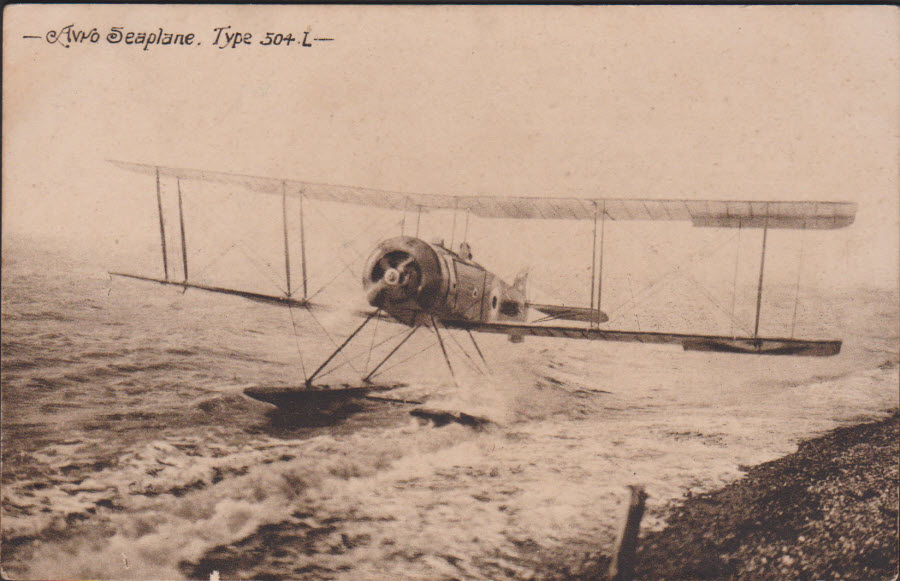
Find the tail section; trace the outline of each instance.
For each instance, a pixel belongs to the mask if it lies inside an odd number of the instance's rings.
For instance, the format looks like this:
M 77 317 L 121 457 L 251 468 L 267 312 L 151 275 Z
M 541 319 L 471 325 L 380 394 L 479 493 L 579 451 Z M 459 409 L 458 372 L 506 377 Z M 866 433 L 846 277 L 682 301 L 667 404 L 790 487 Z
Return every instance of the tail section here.
M 512 284 L 512 288 L 520 292 L 524 295 L 526 295 L 527 279 L 529 274 L 529 270 L 527 268 L 520 271 L 517 275 Z

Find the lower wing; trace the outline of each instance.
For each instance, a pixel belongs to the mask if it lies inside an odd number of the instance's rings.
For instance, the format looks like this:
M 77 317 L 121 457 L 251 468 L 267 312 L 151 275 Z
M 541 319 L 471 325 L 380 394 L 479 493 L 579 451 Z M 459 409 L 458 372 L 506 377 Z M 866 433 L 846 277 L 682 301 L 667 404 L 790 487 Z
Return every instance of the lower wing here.
M 680 344 L 684 350 L 769 355 L 820 356 L 833 356 L 840 352 L 842 342 L 838 340 L 810 340 L 787 338 L 741 337 L 653 332 L 643 332 L 611 330 L 593 328 L 519 324 L 489 323 L 445 320 L 441 322 L 445 327 L 485 333 L 505 334 L 511 337 L 522 337 L 526 335 L 545 337 L 664 344 Z
M 314 306 L 308 300 L 302 299 L 294 299 L 287 296 L 270 295 L 234 289 L 199 284 L 187 282 L 179 282 L 156 278 L 124 273 L 110 272 L 111 275 L 168 285 L 177 286 L 186 289 L 191 288 L 205 291 L 238 296 L 255 301 L 286 306 L 307 307 Z

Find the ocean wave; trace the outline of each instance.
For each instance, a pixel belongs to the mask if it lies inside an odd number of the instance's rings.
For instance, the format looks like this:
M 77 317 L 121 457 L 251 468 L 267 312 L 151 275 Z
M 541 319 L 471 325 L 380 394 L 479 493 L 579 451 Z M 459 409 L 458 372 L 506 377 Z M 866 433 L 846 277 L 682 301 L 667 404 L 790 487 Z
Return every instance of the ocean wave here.
M 227 578 L 423 578 L 522 579 L 534 574 L 542 557 L 589 544 L 598 552 L 612 547 L 624 486 L 641 480 L 650 492 L 645 527 L 660 527 L 669 504 L 741 477 L 741 468 L 790 452 L 798 439 L 897 407 L 896 294 L 872 293 L 831 298 L 835 313 L 846 313 L 844 352 L 833 358 L 769 358 L 682 352 L 668 347 L 529 340 L 518 346 L 490 336 L 482 344 L 491 372 L 485 376 L 462 359 L 452 376 L 435 350 L 384 374 L 384 381 L 409 384 L 390 393 L 399 400 L 427 402 L 429 408 L 485 418 L 490 424 L 479 432 L 453 422 L 441 427 L 409 417 L 410 404 L 369 401 L 334 413 L 286 414 L 240 394 L 250 385 L 300 385 L 311 361 L 334 348 L 327 338 L 315 339 L 307 329 L 296 338 L 284 311 L 130 288 L 109 294 L 94 280 L 96 298 L 84 299 L 85 283 L 59 268 L 12 279 L 5 275 L 31 262 L 4 265 L 2 527 L 5 571 L 28 578 L 206 578 L 215 570 Z M 360 377 L 348 365 L 326 380 L 354 382 Z M 175 312 L 170 305 L 197 300 Z M 353 364 L 363 368 L 365 352 Z

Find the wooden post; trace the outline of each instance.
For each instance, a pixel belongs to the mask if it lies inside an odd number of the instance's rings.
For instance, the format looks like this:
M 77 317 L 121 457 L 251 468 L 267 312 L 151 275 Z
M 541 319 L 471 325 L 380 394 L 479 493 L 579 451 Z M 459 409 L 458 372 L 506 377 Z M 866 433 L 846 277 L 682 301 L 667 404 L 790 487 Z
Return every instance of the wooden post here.
M 638 485 L 628 485 L 631 495 L 624 521 L 622 528 L 617 539 L 616 550 L 609 568 L 609 577 L 611 581 L 631 581 L 634 575 L 635 563 L 635 555 L 637 544 L 637 538 L 641 519 L 643 515 L 647 495 L 643 487 Z

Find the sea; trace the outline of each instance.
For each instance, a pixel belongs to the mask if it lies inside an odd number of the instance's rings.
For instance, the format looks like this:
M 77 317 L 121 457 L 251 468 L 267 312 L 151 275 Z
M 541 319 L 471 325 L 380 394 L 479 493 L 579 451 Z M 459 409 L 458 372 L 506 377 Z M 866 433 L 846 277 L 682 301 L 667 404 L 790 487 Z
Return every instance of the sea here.
M 515 346 L 499 336 L 478 337 L 483 362 L 465 332 L 445 333 L 452 374 L 432 333 L 418 332 L 376 376 L 380 398 L 286 411 L 244 395 L 251 386 L 297 387 L 360 322 L 351 308 L 289 309 L 230 297 L 110 277 L 103 259 L 51 241 L 4 237 L 2 267 L 2 573 L 11 579 L 528 579 L 547 571 L 547 564 L 612 553 L 631 485 L 643 485 L 649 496 L 642 531 L 661 529 L 671 508 L 689 496 L 715 489 L 740 478 L 745 468 L 793 452 L 799 442 L 836 427 L 884 417 L 898 406 L 899 296 L 896 289 L 860 288 L 805 289 L 807 333 L 844 339 L 842 353 L 833 357 L 775 357 L 683 352 L 679 347 L 528 338 Z M 354 387 L 402 337 L 403 328 L 379 321 L 362 332 L 347 357 L 336 358 L 316 383 Z M 483 419 L 477 426 L 411 415 L 421 407 Z M 774 288 L 771 301 L 790 300 L 792 288 Z

